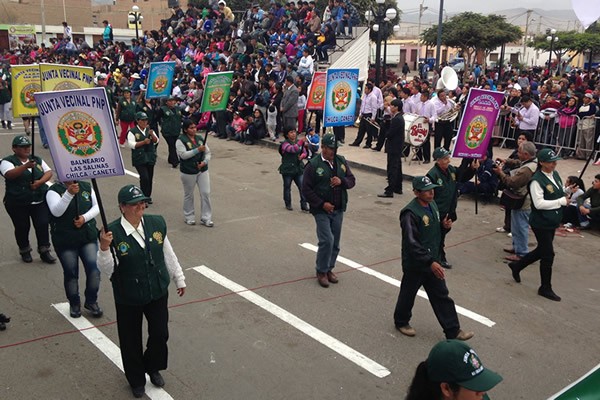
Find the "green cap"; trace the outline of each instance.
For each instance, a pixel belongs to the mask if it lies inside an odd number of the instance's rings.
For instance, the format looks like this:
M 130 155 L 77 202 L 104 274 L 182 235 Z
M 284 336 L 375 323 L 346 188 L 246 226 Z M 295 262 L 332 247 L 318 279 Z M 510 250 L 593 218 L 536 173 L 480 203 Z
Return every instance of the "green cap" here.
M 432 155 L 434 160 L 436 160 L 444 158 L 448 156 L 450 156 L 450 152 L 443 147 L 439 147 L 434 150 L 433 155 Z
M 22 136 L 17 136 L 13 139 L 12 144 L 12 146 L 22 147 L 31 146 L 31 142 L 30 139 L 26 136 L 20 135 Z
M 329 148 L 333 148 L 340 147 L 339 141 L 337 141 L 334 135 L 335 134 L 328 133 L 323 136 L 322 141 L 322 146 L 324 146 Z
M 140 188 L 134 185 L 130 184 L 125 186 L 121 188 L 118 194 L 118 200 L 119 204 L 134 204 L 143 201 L 148 201 L 152 199 L 144 195 Z
M 131 92 L 131 88 L 127 87 L 124 87 L 122 90 L 123 93 L 128 92 L 132 93 Z
M 547 148 L 543 148 L 545 149 L 540 150 L 537 155 L 537 158 L 539 162 L 552 162 L 560 160 L 562 160 L 562 158 L 557 155 L 556 154 L 553 149 Z
M 439 187 L 439 185 L 432 183 L 432 182 L 429 177 L 425 176 L 415 176 L 412 181 L 413 189 L 419 191 L 425 191 L 433 189 L 437 187 Z
M 504 379 L 498 374 L 484 367 L 481 361 L 475 351 L 462 341 L 456 340 L 445 340 L 435 345 L 430 352 L 427 361 L 427 369 L 429 381 L 440 382 L 455 383 L 462 387 L 477 392 L 490 390 Z
M 135 119 L 138 120 L 148 120 L 148 117 L 146 113 L 140 111 L 135 114 Z

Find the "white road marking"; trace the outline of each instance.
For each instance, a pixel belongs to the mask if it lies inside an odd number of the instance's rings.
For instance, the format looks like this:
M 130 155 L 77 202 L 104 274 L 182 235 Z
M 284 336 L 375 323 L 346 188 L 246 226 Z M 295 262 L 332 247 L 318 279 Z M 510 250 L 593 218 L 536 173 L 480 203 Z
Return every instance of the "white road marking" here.
M 242 286 L 221 275 L 207 267 L 203 265 L 193 268 L 193 269 L 214 282 L 226 288 L 273 315 L 322 344 L 331 349 L 340 355 L 376 376 L 380 378 L 386 377 L 391 373 L 388 369 L 363 355 L 340 341 L 297 317 L 289 312 Z
M 51 305 L 60 313 L 77 329 L 114 364 L 123 372 L 123 366 L 119 347 L 84 317 L 76 318 L 71 318 L 70 315 L 69 303 L 65 303 L 53 304 Z M 174 400 L 164 389 L 153 386 L 150 382 L 146 386 L 146 394 L 150 399 L 157 400 Z M 149 376 L 146 375 L 147 382 L 149 382 Z
M 359 271 L 372 276 L 399 288 L 401 281 L 362 265 L 344 257 L 338 256 L 337 261 Z M 472 311 L 457 305 L 456 308 L 457 313 L 469 318 L 486 326 L 493 327 L 496 323 L 488 318 Z M 318 247 L 309 243 L 301 243 L 300 246 L 313 252 L 317 252 Z M 428 299 L 427 293 L 423 290 L 419 290 L 417 294 L 423 298 Z

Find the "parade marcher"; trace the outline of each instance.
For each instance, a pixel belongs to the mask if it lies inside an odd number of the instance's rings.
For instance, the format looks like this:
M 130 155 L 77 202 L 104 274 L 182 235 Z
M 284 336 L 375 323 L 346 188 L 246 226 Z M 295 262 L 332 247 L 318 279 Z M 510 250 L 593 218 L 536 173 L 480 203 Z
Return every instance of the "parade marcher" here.
M 211 159 L 211 152 L 208 146 L 206 145 L 203 137 L 197 133 L 196 125 L 190 120 L 184 120 L 182 128 L 182 133 L 179 137 L 176 143 L 177 154 L 180 160 L 180 174 L 184 192 L 183 211 L 185 223 L 189 225 L 195 225 L 194 191 L 197 185 L 200 193 L 201 203 L 201 216 L 200 223 L 205 226 L 210 227 L 214 226 L 212 219 L 212 210 L 210 196 L 210 178 L 208 168 L 208 164 Z
M 92 317 L 100 317 L 104 314 L 97 301 L 100 279 L 100 272 L 96 265 L 98 247 L 97 242 L 98 234 L 95 218 L 100 212 L 96 197 L 90 183 L 83 181 L 57 182 L 51 186 L 46 195 L 46 199 L 50 212 L 50 224 L 52 240 L 55 250 L 63 268 L 64 284 L 66 295 L 70 305 L 70 317 L 77 318 L 81 316 L 81 308 L 79 288 L 79 258 L 82 261 L 86 275 L 86 283 L 84 308 L 90 311 Z
M 143 398 L 145 391 L 145 373 L 149 374 L 152 384 L 161 388 L 165 383 L 160 371 L 167 368 L 168 354 L 167 341 L 169 336 L 168 329 L 168 287 L 170 279 L 176 284 L 178 296 L 183 296 L 185 292 L 185 278 L 176 255 L 167 236 L 167 228 L 164 218 L 158 215 L 144 215 L 147 198 L 139 188 L 133 185 L 126 185 L 118 192 L 118 201 L 122 216 L 105 227 L 100 235 L 100 248 L 98 254 L 98 267 L 111 278 L 117 317 L 117 326 L 124 371 L 135 398 Z M 143 349 L 142 320 L 145 315 L 148 325 L 148 337 L 145 352 Z M 116 261 L 111 254 L 111 245 Z
M 5 179 L 5 190 L 4 205 L 13 223 L 15 230 L 15 236 L 22 260 L 27 263 L 32 262 L 29 232 L 32 221 L 35 230 L 38 247 L 38 251 L 43 262 L 50 264 L 56 263 L 56 258 L 51 254 L 50 247 L 49 224 L 49 215 L 45 197 L 48 188 L 46 184 L 52 177 L 52 170 L 40 157 L 31 155 L 31 142 L 27 136 L 16 136 L 12 142 L 12 149 L 14 154 L 3 158 L 0 164 L 0 172 Z
M 457 216 L 456 212 L 458 196 L 457 187 L 457 168 L 450 164 L 451 160 L 451 156 L 449 151 L 442 147 L 437 147 L 433 153 L 433 158 L 436 164 L 428 171 L 427 176 L 437 185 L 435 189 L 435 201 L 443 220 L 446 216 L 453 222 L 457 220 Z M 453 266 L 446 260 L 445 245 L 445 238 L 448 231 L 442 229 L 442 236 L 440 246 L 440 258 L 441 264 L 444 268 L 449 269 Z
M 12 122 L 13 124 L 12 105 L 12 98 L 10 76 L 5 79 L 0 75 L 0 119 L 3 129 L 7 129 L 11 130 L 13 127 Z
M 537 240 L 537 247 L 519 260 L 508 264 L 512 272 L 513 279 L 517 282 L 521 282 L 520 272 L 532 263 L 540 260 L 540 271 L 541 285 L 538 291 L 539 295 L 554 301 L 561 301 L 560 297 L 554 293 L 551 283 L 553 262 L 555 254 L 553 244 L 556 229 L 560 225 L 562 218 L 562 207 L 569 203 L 570 195 L 565 195 L 562 181 L 556 169 L 557 161 L 562 159 L 555 154 L 553 150 L 545 148 L 538 152 L 537 158 L 540 168 L 533 174 L 529 189 L 532 204 L 529 222 Z
M 132 150 L 132 164 L 136 169 L 139 175 L 140 182 L 140 186 L 145 196 L 150 198 L 152 193 L 154 169 L 157 157 L 156 151 L 156 147 L 159 141 L 157 134 L 149 127 L 149 120 L 147 114 L 143 112 L 136 112 L 136 126 L 130 129 L 127 138 L 128 147 Z M 147 203 L 152 204 L 151 199 Z
M 357 147 L 361 144 L 366 132 L 367 136 L 366 143 L 362 148 L 371 148 L 374 135 L 373 131 L 375 130 L 373 123 L 375 120 L 378 110 L 378 99 L 373 90 L 374 86 L 370 83 L 365 84 L 365 85 L 360 108 L 360 122 L 356 139 L 349 145 Z
M 281 143 L 279 150 L 281 157 L 281 163 L 277 171 L 282 175 L 283 183 L 283 197 L 285 206 L 287 210 L 292 211 L 291 187 L 292 181 L 296 184 L 300 193 L 300 203 L 302 211 L 309 211 L 308 205 L 302 193 L 303 164 L 303 160 L 307 158 L 308 154 L 304 140 L 297 140 L 297 133 L 295 129 L 291 129 L 287 132 L 285 141 Z
M 535 145 L 531 142 L 525 141 L 519 145 L 518 154 L 519 160 L 504 160 L 503 165 L 507 163 L 520 166 L 517 168 L 513 166 L 510 170 L 510 175 L 505 174 L 502 167 L 498 166 L 492 170 L 498 175 L 500 180 L 505 187 L 513 193 L 515 197 L 523 199 L 522 205 L 511 207 L 510 211 L 512 239 L 512 247 L 504 250 L 511 254 L 505 258 L 509 261 L 519 261 L 528 251 L 529 225 L 529 218 L 531 210 L 531 202 L 527 195 L 529 183 L 537 168 L 536 151 Z M 511 205 L 505 204 L 507 208 Z
M 318 283 L 323 287 L 328 287 L 330 283 L 337 283 L 338 279 L 333 270 L 340 249 L 339 247 L 344 213 L 347 207 L 348 197 L 347 191 L 355 186 L 355 177 L 343 156 L 337 155 L 336 149 L 338 144 L 333 134 L 325 134 L 321 141 L 321 153 L 313 158 L 305 167 L 303 178 L 302 193 L 310 205 L 310 212 L 315 218 L 318 243 L 318 249 L 316 259 L 316 272 Z
M 446 150 L 450 150 L 450 146 L 453 135 L 452 121 L 438 118 L 435 124 L 434 147 L 435 148 L 442 146 L 442 139 L 444 143 L 443 146 Z M 454 101 L 448 98 L 445 89 L 437 90 L 437 96 L 432 101 L 436 111 L 437 117 L 447 115 L 448 113 L 455 109 L 456 105 Z
M 159 115 L 160 115 L 159 119 L 160 121 L 162 134 L 168 146 L 168 162 L 174 169 L 179 165 L 179 160 L 178 158 L 175 144 L 180 134 L 182 126 L 182 117 L 180 109 L 176 105 L 177 98 L 171 95 L 167 100 L 165 105 L 161 107 Z
M 427 359 L 419 364 L 417 368 L 405 400 L 448 400 L 489 399 L 486 393 L 500 383 L 503 379 L 500 375 L 485 367 L 476 352 L 465 343 L 457 340 L 446 340 L 438 343 L 431 350 Z
M 451 230 L 452 220 L 447 215 L 442 217 L 434 200 L 434 191 L 438 186 L 426 176 L 416 176 L 412 184 L 415 197 L 400 213 L 400 223 L 402 231 L 402 261 L 403 277 L 401 281 L 400 291 L 394 313 L 394 320 L 396 329 L 406 336 L 416 336 L 416 331 L 409 323 L 412 316 L 412 310 L 417 293 L 422 285 L 425 289 L 434 312 L 444 332 L 447 339 L 467 340 L 474 336 L 474 332 L 466 332 L 461 330 L 454 302 L 449 296 L 449 292 L 446 284 L 444 269 L 441 264 L 442 232 Z
M 387 154 L 387 175 L 388 185 L 382 194 L 378 194 L 378 197 L 393 197 L 394 193 L 398 194 L 402 194 L 402 182 L 403 178 L 402 171 L 402 153 L 404 146 L 404 138 L 405 124 L 402 112 L 402 101 L 399 99 L 393 99 L 390 104 L 392 115 L 390 126 L 386 132 L 385 151 Z
M 115 114 L 116 124 L 120 126 L 121 130 L 119 137 L 119 144 L 123 147 L 125 143 L 129 129 L 133 128 L 135 124 L 136 102 L 132 98 L 131 90 L 128 87 L 123 90 L 123 97 L 118 101 Z

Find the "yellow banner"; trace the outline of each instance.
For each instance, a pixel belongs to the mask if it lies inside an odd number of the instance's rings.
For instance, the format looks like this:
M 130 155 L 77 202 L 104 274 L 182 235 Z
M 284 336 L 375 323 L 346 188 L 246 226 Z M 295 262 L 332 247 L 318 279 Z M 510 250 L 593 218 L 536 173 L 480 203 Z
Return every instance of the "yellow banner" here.
M 84 67 L 55 64 L 40 64 L 39 67 L 42 91 L 58 91 L 88 88 L 94 88 L 94 72 L 92 67 Z
M 18 118 L 36 116 L 38 115 L 38 109 L 33 94 L 37 92 L 41 91 L 39 66 L 36 64 L 28 65 L 15 65 L 11 67 L 12 77 L 13 117 Z

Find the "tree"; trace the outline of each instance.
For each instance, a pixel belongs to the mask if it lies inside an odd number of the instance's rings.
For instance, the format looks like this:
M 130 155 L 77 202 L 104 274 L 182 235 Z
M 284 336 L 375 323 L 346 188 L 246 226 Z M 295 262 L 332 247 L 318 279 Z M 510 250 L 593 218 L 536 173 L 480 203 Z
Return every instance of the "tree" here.
M 515 41 L 523 35 L 520 28 L 507 22 L 504 17 L 496 15 L 485 16 L 481 14 L 470 12 L 464 12 L 453 17 L 442 25 L 442 36 L 441 41 L 444 46 L 460 48 L 465 59 L 465 74 L 468 74 L 471 66 L 475 60 L 476 55 L 480 51 L 487 55 L 492 51 L 501 45 Z M 424 31 L 421 36 L 421 41 L 427 45 L 434 46 L 437 42 L 437 26 L 433 26 Z
M 597 54 L 600 54 L 600 34 L 595 22 L 586 32 L 582 33 L 574 31 L 560 31 L 555 34 L 555 38 L 552 48 L 552 55 L 556 57 L 558 67 L 557 74 L 560 74 L 561 62 L 564 56 L 568 54 L 568 58 L 566 60 L 566 64 L 570 64 L 572 60 L 580 54 L 590 51 Z M 536 50 L 545 51 L 550 51 L 551 43 L 547 39 L 547 35 L 537 35 L 528 45 Z

